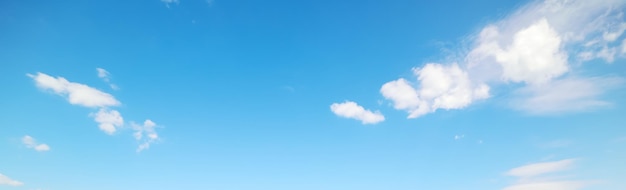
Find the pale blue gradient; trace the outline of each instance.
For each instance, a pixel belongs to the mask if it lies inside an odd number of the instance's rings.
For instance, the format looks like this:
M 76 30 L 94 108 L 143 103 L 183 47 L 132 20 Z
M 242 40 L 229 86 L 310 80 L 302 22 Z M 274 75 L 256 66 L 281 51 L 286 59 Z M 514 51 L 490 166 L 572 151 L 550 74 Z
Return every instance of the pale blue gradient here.
M 577 178 L 604 181 L 597 189 L 617 190 L 624 187 L 626 151 L 626 134 L 626 89 L 618 87 L 603 96 L 612 106 L 592 111 L 545 116 L 535 116 L 511 109 L 506 105 L 508 89 L 494 89 L 491 99 L 476 102 L 463 110 L 441 110 L 423 117 L 408 120 L 404 111 L 395 110 L 378 92 L 382 84 L 400 77 L 411 77 L 410 69 L 429 62 L 443 60 L 447 54 L 440 50 L 459 48 L 456 44 L 488 23 L 498 19 L 529 2 L 484 0 L 470 1 L 285 1 L 214 0 L 210 5 L 203 0 L 184 0 L 167 6 L 158 0 L 122 1 L 78 1 L 2 0 L 0 5 L 0 174 L 22 182 L 23 186 L 0 186 L 2 190 L 24 190 L 35 189 L 68 190 L 206 189 L 221 190 L 470 190 L 502 189 L 515 179 L 503 175 L 509 169 L 530 163 L 580 157 L 575 173 Z M 160 142 L 139 153 L 135 151 L 137 144 L 128 127 L 111 136 L 103 133 L 89 115 L 94 109 L 71 105 L 63 98 L 37 88 L 27 73 L 41 72 L 91 86 L 113 95 L 123 103 L 117 109 L 128 123 L 150 119 L 159 124 Z M 384 122 L 374 125 L 363 125 L 357 121 L 337 117 L 329 109 L 330 103 L 354 100 L 367 109 L 379 110 L 387 117 Z M 612 64 L 587 64 L 589 72 L 615 76 L 626 76 L 626 61 L 619 59 Z M 27 134 L 52 147 L 48 152 L 37 152 L 22 145 L 21 138 Z M 113 90 L 97 76 L 96 68 L 104 68 L 111 73 L 111 81 L 121 89 Z M 543 147 L 556 139 L 571 142 L 565 147 Z M 455 135 L 466 135 L 455 141 Z

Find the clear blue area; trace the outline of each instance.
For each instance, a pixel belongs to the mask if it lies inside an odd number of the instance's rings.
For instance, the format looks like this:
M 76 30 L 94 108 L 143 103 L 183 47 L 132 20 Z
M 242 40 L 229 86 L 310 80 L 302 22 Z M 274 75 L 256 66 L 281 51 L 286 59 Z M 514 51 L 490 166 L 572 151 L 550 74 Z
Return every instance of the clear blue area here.
M 489 101 L 478 102 L 463 110 L 441 110 L 417 119 L 406 120 L 406 112 L 395 110 L 378 92 L 382 84 L 400 77 L 410 77 L 412 67 L 443 59 L 442 48 L 455 48 L 460 39 L 528 2 L 483 0 L 469 1 L 344 1 L 328 0 L 306 1 L 271 0 L 267 1 L 216 0 L 210 4 L 202 0 L 182 0 L 168 6 L 157 0 L 120 1 L 83 1 L 2 0 L 0 6 L 0 173 L 25 183 L 20 187 L 0 186 L 0 189 L 105 190 L 170 189 L 255 190 L 473 190 L 500 189 L 514 179 L 502 176 L 506 170 L 552 156 L 556 159 L 581 158 L 579 178 L 613 181 L 607 188 L 624 182 L 626 147 L 612 140 L 626 136 L 626 90 L 618 89 L 607 95 L 613 106 L 598 111 L 550 116 L 531 116 L 508 108 L 499 100 L 507 94 L 497 94 Z M 112 94 L 123 103 L 118 109 L 128 123 L 150 119 L 163 127 L 158 129 L 162 141 L 141 153 L 134 152 L 137 144 L 127 129 L 113 136 L 102 133 L 89 115 L 94 109 L 71 105 L 62 97 L 38 89 L 26 74 L 41 72 L 91 86 Z M 329 109 L 330 103 L 353 100 L 366 108 L 383 112 L 387 121 L 376 125 L 363 125 L 357 121 L 337 117 Z M 37 152 L 22 146 L 20 138 L 28 134 L 52 147 L 49 152 Z M 96 67 L 107 69 L 120 90 L 112 90 L 96 76 Z M 626 76 L 626 66 L 622 60 L 596 70 Z M 545 148 L 540 144 L 565 138 L 573 144 L 567 148 Z M 466 137 L 456 141 L 453 136 L 462 134 Z

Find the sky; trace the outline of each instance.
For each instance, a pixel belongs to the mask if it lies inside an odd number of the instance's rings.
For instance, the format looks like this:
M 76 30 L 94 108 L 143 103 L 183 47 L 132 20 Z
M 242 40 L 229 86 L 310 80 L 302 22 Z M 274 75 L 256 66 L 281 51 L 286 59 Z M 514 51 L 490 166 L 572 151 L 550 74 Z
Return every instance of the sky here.
M 0 190 L 124 190 L 151 189 L 276 190 L 411 190 L 434 189 L 458 190 L 626 190 L 626 98 L 626 0 L 570 0 L 380 1 L 290 1 L 202 0 L 78 1 L 2 0 L 0 4 L 0 83 L 4 92 L 0 94 Z

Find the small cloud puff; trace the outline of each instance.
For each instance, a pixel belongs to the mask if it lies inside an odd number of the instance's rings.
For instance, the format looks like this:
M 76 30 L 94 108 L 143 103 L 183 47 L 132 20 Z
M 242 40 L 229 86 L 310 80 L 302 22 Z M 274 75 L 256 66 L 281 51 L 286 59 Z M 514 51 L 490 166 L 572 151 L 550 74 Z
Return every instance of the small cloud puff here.
M 50 150 L 50 147 L 46 144 L 42 143 L 38 143 L 33 137 L 27 135 L 22 138 L 22 143 L 28 148 L 34 149 L 35 150 L 39 152 L 48 151 Z
M 331 111 L 335 114 L 341 117 L 353 119 L 361 121 L 364 124 L 375 124 L 384 121 L 385 117 L 378 111 L 373 112 L 364 108 L 356 103 L 351 101 L 346 101 L 342 103 L 333 103 L 330 107 Z

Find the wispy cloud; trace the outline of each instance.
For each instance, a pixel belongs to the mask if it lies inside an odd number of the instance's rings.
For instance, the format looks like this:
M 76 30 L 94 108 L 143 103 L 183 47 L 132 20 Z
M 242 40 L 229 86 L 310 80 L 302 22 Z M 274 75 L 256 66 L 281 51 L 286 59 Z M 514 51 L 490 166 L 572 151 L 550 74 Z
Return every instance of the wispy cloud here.
M 535 114 L 548 114 L 587 110 L 611 104 L 598 98 L 609 89 L 621 83 L 622 78 L 597 76 L 593 77 L 578 76 L 571 71 L 575 69 L 585 69 L 572 67 L 571 62 L 584 62 L 591 59 L 577 59 L 576 55 L 583 52 L 589 56 L 604 55 L 606 63 L 616 59 L 614 54 L 609 55 L 605 53 L 608 49 L 614 49 L 620 45 L 612 42 L 622 37 L 623 31 L 615 31 L 613 27 L 624 25 L 621 8 L 626 2 L 617 0 L 600 0 L 596 1 L 572 0 L 546 0 L 532 3 L 520 9 L 504 19 L 489 25 L 481 30 L 480 34 L 476 38 L 474 46 L 465 58 L 468 65 L 468 72 L 478 75 L 488 77 L 480 79 L 487 81 L 522 84 L 523 86 L 515 92 L 517 96 L 513 99 L 511 104 L 514 108 Z M 490 76 L 484 71 L 497 71 L 495 75 Z
M 115 90 L 119 90 L 119 87 L 116 85 L 111 83 L 111 73 L 106 70 L 102 68 L 96 68 L 97 74 L 97 76 L 103 80 L 105 82 L 111 87 L 111 89 Z
M 0 173 L 0 185 L 17 186 L 22 186 L 23 184 L 22 182 L 15 180 L 12 179 L 7 176 L 4 175 Z
M 22 138 L 22 143 L 28 148 L 30 148 L 40 152 L 45 151 L 49 151 L 50 149 L 50 147 L 46 144 L 42 143 L 38 143 L 33 137 L 27 135 Z
M 378 111 L 373 112 L 364 108 L 356 103 L 351 101 L 346 101 L 342 103 L 333 103 L 330 107 L 331 111 L 335 114 L 341 117 L 353 119 L 361 121 L 364 124 L 375 124 L 384 121 L 385 117 Z
M 567 159 L 558 161 L 535 163 L 526 165 L 511 169 L 505 175 L 516 177 L 518 178 L 516 182 L 502 189 L 505 190 L 578 190 L 589 186 L 595 183 L 594 181 L 584 180 L 569 180 L 563 179 L 564 177 L 556 174 L 572 169 L 574 162 L 575 164 L 576 159 Z
M 102 68 L 96 68 L 97 73 L 98 77 L 105 81 L 105 82 L 109 82 L 110 80 L 110 73 L 106 70 Z
M 575 159 L 567 159 L 563 160 L 550 162 L 546 162 L 530 164 L 515 168 L 509 170 L 506 174 L 510 176 L 513 176 L 522 178 L 526 178 L 535 177 L 543 174 L 552 173 L 569 169 L 571 168 L 575 161 Z
M 143 125 L 140 125 L 135 123 L 131 123 L 132 128 L 135 132 L 133 134 L 134 137 L 137 141 L 141 143 L 137 149 L 138 150 L 135 151 L 140 152 L 145 149 L 149 148 L 151 144 L 159 140 L 159 137 L 156 131 L 155 132 L 155 127 L 157 127 L 156 123 L 155 123 L 149 119 L 144 121 Z
M 549 181 L 547 182 L 543 182 L 525 183 L 513 185 L 505 188 L 502 190 L 578 190 L 586 187 L 593 183 L 592 182 L 578 181 Z
M 511 103 L 513 107 L 531 114 L 540 115 L 573 112 L 590 111 L 607 106 L 612 104 L 607 101 L 597 98 L 606 92 L 606 91 L 623 83 L 623 79 L 618 77 L 599 77 L 575 78 L 571 77 L 569 78 L 555 80 L 543 85 L 532 85 L 521 88 L 515 91 L 515 95 Z
M 532 2 L 502 19 L 487 25 L 466 41 L 470 42 L 469 47 L 452 53 L 454 57 L 458 57 L 456 62 L 448 63 L 429 63 L 413 69 L 415 78 L 411 79 L 402 78 L 385 83 L 380 90 L 382 96 L 391 101 L 395 109 L 408 111 L 408 118 L 416 118 L 440 109 L 462 109 L 477 101 L 490 98 L 491 88 L 506 85 L 514 85 L 517 89 L 513 91 L 514 98 L 510 100 L 513 108 L 535 114 L 549 114 L 579 111 L 585 111 L 610 105 L 608 101 L 601 100 L 600 96 L 610 89 L 622 83 L 622 78 L 598 76 L 592 77 L 578 75 L 574 71 L 585 67 L 573 67 L 571 62 L 581 63 L 598 58 L 609 63 L 618 58 L 626 56 L 626 40 L 623 35 L 626 27 L 623 17 L 623 8 L 626 1 L 616 0 L 600 0 L 596 1 L 576 0 L 546 0 Z

